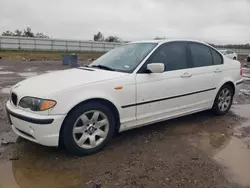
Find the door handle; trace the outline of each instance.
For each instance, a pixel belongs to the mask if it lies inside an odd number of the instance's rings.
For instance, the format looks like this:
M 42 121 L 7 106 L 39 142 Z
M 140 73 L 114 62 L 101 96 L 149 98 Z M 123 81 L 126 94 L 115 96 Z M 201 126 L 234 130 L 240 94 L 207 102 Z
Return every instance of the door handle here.
M 180 76 L 183 78 L 188 78 L 192 76 L 193 75 L 187 72 L 184 73 Z
M 216 68 L 214 72 L 217 73 L 223 72 L 221 70 L 217 68 L 217 70 Z

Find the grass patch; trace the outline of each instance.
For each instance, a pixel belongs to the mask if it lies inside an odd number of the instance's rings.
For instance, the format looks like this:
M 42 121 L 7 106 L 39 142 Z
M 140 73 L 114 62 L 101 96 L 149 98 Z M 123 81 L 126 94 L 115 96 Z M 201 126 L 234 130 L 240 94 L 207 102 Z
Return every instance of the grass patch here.
M 104 54 L 104 52 L 65 52 L 39 51 L 0 51 L 0 56 L 2 59 L 13 60 L 25 61 L 28 60 L 32 61 L 39 60 L 61 60 L 63 55 L 66 54 L 71 54 L 73 53 L 78 55 L 78 60 L 79 60 L 85 61 L 92 58 L 97 58 Z

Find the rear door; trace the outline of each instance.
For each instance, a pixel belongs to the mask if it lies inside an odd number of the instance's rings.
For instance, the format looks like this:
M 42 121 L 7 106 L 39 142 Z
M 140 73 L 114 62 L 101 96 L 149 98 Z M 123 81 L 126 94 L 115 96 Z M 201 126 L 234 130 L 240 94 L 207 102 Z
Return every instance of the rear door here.
M 197 100 L 197 108 L 203 108 L 205 109 L 211 106 L 215 97 L 216 93 L 217 85 L 222 75 L 222 71 L 221 66 L 222 64 L 221 55 L 213 49 L 205 44 L 193 42 L 188 43 L 192 66 L 192 69 L 190 69 L 190 73 L 192 74 L 193 80 L 192 89 L 197 92 L 196 96 Z

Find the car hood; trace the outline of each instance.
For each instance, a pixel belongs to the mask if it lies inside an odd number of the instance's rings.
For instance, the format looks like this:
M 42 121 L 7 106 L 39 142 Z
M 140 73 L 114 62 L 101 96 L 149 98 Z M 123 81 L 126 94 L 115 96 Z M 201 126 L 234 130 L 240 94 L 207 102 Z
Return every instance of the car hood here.
M 15 92 L 20 97 L 28 96 L 39 97 L 44 97 L 48 96 L 53 93 L 61 91 L 75 87 L 104 81 L 126 76 L 129 73 L 125 73 L 96 69 L 88 68 L 84 68 L 80 67 L 80 68 L 69 69 L 67 70 L 57 71 L 45 74 L 30 78 L 20 82 L 12 87 L 12 92 Z

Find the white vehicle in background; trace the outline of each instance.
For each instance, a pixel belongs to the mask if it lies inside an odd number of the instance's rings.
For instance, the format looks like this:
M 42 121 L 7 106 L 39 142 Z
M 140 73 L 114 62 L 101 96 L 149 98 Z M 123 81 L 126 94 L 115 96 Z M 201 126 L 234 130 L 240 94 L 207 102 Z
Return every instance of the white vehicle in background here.
M 9 120 L 15 133 L 33 142 L 48 146 L 56 146 L 63 145 L 71 152 L 78 155 L 90 154 L 99 150 L 111 139 L 115 133 L 166 120 L 210 109 L 217 115 L 225 115 L 231 107 L 234 95 L 240 90 L 243 82 L 240 62 L 225 58 L 214 48 L 202 42 L 187 40 L 164 40 L 162 41 L 148 41 L 134 42 L 123 45 L 105 54 L 86 67 L 82 67 L 45 74 L 22 81 L 12 87 L 9 101 L 6 105 Z
M 231 50 L 219 50 L 222 54 L 231 59 L 237 60 L 238 59 L 238 55 L 234 52 Z

